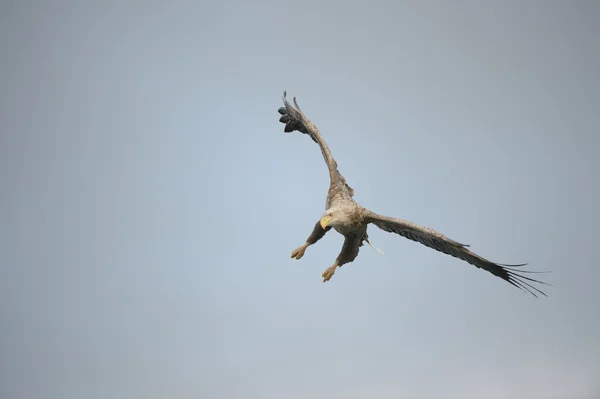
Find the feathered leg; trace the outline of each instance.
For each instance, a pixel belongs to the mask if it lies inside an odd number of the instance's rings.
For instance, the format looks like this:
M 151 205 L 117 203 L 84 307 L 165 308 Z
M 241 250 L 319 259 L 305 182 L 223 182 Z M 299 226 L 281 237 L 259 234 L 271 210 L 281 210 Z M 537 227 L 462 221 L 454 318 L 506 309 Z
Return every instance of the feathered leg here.
M 314 227 L 312 232 L 304 244 L 299 247 L 292 252 L 291 258 L 301 259 L 303 256 L 308 246 L 315 244 L 319 240 L 325 235 L 325 233 L 331 229 L 330 225 L 324 229 L 323 229 L 319 222 L 317 222 Z
M 326 269 L 322 274 L 323 282 L 329 281 L 334 274 L 337 268 L 347 263 L 353 262 L 358 255 L 360 247 L 362 244 L 362 238 L 355 234 L 350 235 L 346 235 L 344 243 L 341 251 L 333 265 Z

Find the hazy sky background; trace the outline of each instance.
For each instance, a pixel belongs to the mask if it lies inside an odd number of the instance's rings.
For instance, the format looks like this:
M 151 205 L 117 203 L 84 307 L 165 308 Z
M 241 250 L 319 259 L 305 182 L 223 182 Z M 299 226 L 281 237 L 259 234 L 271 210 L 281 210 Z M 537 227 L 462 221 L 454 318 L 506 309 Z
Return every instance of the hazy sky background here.
M 600 304 L 598 248 L 600 151 L 599 1 L 322 2 L 8 1 L 0 5 L 0 397 L 8 399 L 182 398 L 591 398 L 600 393 Z M 289 253 L 307 238 L 322 212 L 329 178 L 318 147 L 304 134 L 284 135 L 277 111 L 285 88 L 319 127 L 360 203 L 378 212 L 430 226 L 497 262 L 529 262 L 531 270 L 552 270 L 542 278 L 555 286 L 539 301 L 484 271 L 405 239 L 370 227 L 369 235 L 384 256 L 365 246 L 356 261 L 341 268 L 330 282 L 323 285 L 320 275 L 337 257 L 344 238 L 332 231 L 298 262 Z

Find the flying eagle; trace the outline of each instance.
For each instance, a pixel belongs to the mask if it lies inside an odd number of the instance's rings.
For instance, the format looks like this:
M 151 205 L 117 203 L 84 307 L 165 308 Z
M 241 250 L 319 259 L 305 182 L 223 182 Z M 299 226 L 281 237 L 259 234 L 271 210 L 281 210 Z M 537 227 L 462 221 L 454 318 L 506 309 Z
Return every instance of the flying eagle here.
M 485 270 L 519 288 L 528 292 L 537 297 L 536 293 L 546 296 L 544 292 L 533 286 L 532 283 L 547 284 L 518 273 L 535 273 L 516 269 L 527 264 L 506 265 L 492 262 L 470 251 L 465 244 L 455 241 L 432 229 L 405 220 L 380 215 L 361 206 L 353 199 L 354 191 L 337 169 L 337 164 L 323 137 L 315 125 L 305 115 L 293 97 L 294 107 L 288 102 L 284 90 L 283 99 L 284 107 L 279 108 L 280 122 L 285 124 L 284 132 L 288 133 L 296 131 L 309 135 L 319 146 L 329 171 L 330 185 L 326 199 L 326 210 L 314 227 L 306 242 L 292 252 L 291 258 L 301 259 L 309 246 L 314 244 L 324 236 L 332 227 L 345 237 L 342 249 L 334 263 L 322 273 L 323 282 L 330 280 L 338 267 L 355 260 L 364 241 L 371 245 L 367 233 L 367 225 L 372 224 L 385 231 L 397 234 L 436 250 L 467 262 L 472 265 Z

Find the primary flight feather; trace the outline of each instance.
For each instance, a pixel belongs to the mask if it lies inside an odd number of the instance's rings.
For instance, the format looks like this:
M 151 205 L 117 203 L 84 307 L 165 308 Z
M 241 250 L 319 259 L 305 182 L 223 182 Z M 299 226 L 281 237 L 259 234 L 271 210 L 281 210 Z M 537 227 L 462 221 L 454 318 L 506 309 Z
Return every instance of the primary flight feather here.
M 485 270 L 515 286 L 528 292 L 537 297 L 536 293 L 546 296 L 544 292 L 532 285 L 533 283 L 547 284 L 521 274 L 530 272 L 516 269 L 526 264 L 506 265 L 492 262 L 470 251 L 465 244 L 455 241 L 432 229 L 405 220 L 380 215 L 361 206 L 353 199 L 354 191 L 338 171 L 336 161 L 317 127 L 307 118 L 298 105 L 295 98 L 293 99 L 294 107 L 289 103 L 284 92 L 283 99 L 284 107 L 279 108 L 280 122 L 285 124 L 284 133 L 296 131 L 309 135 L 319 146 L 329 171 L 330 185 L 326 199 L 326 210 L 314 227 L 306 242 L 292 252 L 291 258 L 301 259 L 307 248 L 317 242 L 332 228 L 345 237 L 343 248 L 334 263 L 322 273 L 323 282 L 329 281 L 339 267 L 355 260 L 364 241 L 371 245 L 367 233 L 367 225 L 372 224 L 387 232 L 394 233 L 446 254 L 453 256 L 479 268 Z

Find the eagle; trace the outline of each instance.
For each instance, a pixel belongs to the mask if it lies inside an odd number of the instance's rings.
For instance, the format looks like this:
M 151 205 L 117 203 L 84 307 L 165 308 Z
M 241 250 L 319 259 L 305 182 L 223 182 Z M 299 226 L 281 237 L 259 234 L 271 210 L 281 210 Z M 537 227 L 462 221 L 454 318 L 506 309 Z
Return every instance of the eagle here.
M 487 271 L 518 288 L 531 294 L 537 298 L 537 294 L 548 296 L 532 284 L 548 284 L 523 275 L 523 273 L 537 273 L 520 269 L 527 264 L 501 264 L 490 261 L 469 250 L 467 245 L 451 239 L 433 229 L 402 219 L 380 215 L 360 205 L 353 199 L 354 191 L 348 184 L 346 180 L 338 170 L 337 163 L 323 137 L 314 123 L 310 121 L 299 107 L 295 97 L 293 99 L 294 107 L 288 102 L 285 90 L 282 97 L 284 106 L 279 108 L 278 112 L 281 116 L 279 121 L 285 125 L 284 132 L 289 133 L 297 131 L 307 135 L 319 146 L 328 169 L 330 182 L 325 204 L 325 211 L 304 243 L 291 253 L 291 258 L 301 259 L 308 247 L 318 242 L 332 228 L 345 237 L 341 251 L 333 264 L 322 273 L 323 282 L 330 281 L 338 268 L 355 260 L 365 242 L 381 253 L 369 240 L 366 227 L 371 224 L 386 232 L 394 233 L 438 251 L 464 261 L 476 267 Z

